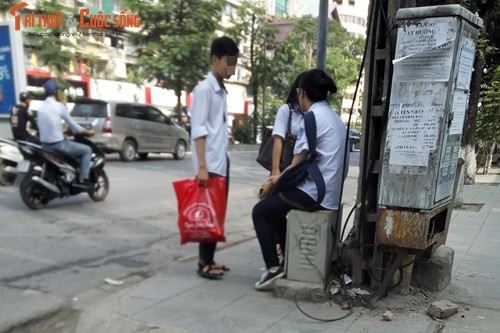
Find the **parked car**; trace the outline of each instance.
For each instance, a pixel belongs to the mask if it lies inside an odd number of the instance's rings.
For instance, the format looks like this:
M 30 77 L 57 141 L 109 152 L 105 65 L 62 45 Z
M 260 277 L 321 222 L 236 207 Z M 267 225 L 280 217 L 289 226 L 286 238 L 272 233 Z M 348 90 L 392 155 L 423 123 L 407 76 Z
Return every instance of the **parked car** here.
M 142 160 L 147 159 L 149 153 L 172 153 L 177 160 L 184 158 L 189 145 L 189 135 L 187 131 L 173 121 L 158 109 L 153 106 L 140 103 L 117 101 L 108 101 L 84 98 L 75 99 L 75 104 L 72 111 L 72 117 L 82 126 L 87 127 L 96 120 L 97 125 L 93 126 L 96 134 L 90 138 L 94 142 L 106 153 L 118 152 L 122 160 L 128 162 L 134 160 L 137 156 Z
M 358 131 L 354 129 L 349 129 L 349 150 L 351 153 L 355 149 L 359 150 L 360 148 L 360 141 L 361 133 Z

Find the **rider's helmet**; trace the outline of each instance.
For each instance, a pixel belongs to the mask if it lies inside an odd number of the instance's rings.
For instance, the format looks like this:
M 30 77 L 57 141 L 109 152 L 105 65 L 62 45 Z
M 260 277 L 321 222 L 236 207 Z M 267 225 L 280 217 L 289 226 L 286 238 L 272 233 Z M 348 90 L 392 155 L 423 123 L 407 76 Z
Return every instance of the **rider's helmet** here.
M 45 82 L 45 84 L 43 86 L 45 92 L 47 96 L 50 96 L 55 94 L 60 88 L 60 87 L 56 81 L 57 80 L 52 79 Z
M 19 100 L 22 102 L 27 102 L 28 99 L 31 100 L 33 99 L 33 94 L 30 92 L 28 92 L 24 91 L 26 92 L 21 92 L 19 95 Z

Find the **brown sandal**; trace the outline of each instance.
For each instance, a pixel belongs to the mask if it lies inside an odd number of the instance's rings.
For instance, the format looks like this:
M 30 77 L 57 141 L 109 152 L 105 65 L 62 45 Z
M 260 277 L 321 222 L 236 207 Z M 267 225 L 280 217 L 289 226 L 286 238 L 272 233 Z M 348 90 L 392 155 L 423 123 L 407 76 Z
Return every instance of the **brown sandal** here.
M 223 271 L 219 268 L 211 264 L 207 265 L 204 266 L 200 265 L 199 264 L 199 268 L 197 272 L 199 276 L 205 278 L 213 280 L 218 279 L 219 279 L 224 275 Z M 217 271 L 218 273 L 215 272 Z
M 223 271 L 224 272 L 229 272 L 230 270 L 230 268 L 229 267 L 222 264 L 217 263 L 214 261 L 213 260 L 211 264 L 214 269 L 219 269 Z M 203 263 L 199 261 L 198 264 L 198 266 L 200 269 L 204 267 L 204 265 Z

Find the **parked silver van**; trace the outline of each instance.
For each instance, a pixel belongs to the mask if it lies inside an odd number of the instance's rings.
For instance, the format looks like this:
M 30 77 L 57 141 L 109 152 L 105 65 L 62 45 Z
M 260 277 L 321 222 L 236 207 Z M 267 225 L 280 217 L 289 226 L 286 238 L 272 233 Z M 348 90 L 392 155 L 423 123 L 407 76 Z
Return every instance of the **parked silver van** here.
M 94 99 L 81 98 L 75 100 L 75 104 L 71 113 L 73 118 L 82 126 L 89 127 L 91 123 L 96 134 L 90 138 L 94 142 L 106 153 L 118 152 L 122 160 L 128 162 L 138 157 L 142 160 L 147 159 L 149 153 L 173 153 L 175 160 L 183 159 L 189 146 L 189 133 L 156 108 L 150 105 L 119 101 L 106 101 Z

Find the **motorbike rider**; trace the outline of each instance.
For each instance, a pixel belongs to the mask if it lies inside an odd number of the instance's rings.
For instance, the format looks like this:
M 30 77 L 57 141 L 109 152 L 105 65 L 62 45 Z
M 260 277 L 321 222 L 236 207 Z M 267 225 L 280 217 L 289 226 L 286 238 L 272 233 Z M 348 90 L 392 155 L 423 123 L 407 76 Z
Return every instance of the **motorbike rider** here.
M 62 153 L 80 162 L 80 187 L 89 190 L 92 186 L 89 180 L 90 163 L 92 152 L 91 148 L 86 145 L 65 139 L 61 125 L 61 120 L 64 120 L 74 132 L 81 133 L 87 136 L 92 136 L 95 131 L 86 129 L 79 125 L 70 115 L 69 111 L 63 104 L 58 101 L 58 92 L 60 88 L 56 80 L 52 79 L 43 84 L 46 98 L 39 108 L 37 116 L 40 140 L 43 147 Z
M 35 143 L 40 143 L 37 137 L 29 133 L 27 129 L 27 125 L 28 121 L 29 121 L 33 129 L 37 130 L 36 122 L 33 117 L 28 110 L 31 102 L 34 96 L 29 92 L 21 92 L 19 95 L 20 104 L 15 105 L 11 109 L 9 120 L 11 126 L 13 137 L 15 141 L 20 140 L 28 141 Z

